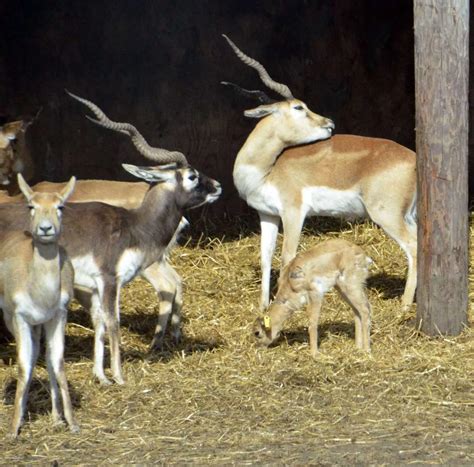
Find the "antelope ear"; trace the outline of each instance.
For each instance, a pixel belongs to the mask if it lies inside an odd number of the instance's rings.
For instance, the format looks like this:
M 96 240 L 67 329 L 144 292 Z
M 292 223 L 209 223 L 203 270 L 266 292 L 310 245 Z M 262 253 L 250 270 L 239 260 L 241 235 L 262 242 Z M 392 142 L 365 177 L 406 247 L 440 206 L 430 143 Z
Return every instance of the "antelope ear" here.
M 15 121 L 13 122 L 7 123 L 3 125 L 2 132 L 8 140 L 15 140 L 18 134 L 23 128 L 23 121 Z
M 262 105 L 257 107 L 253 109 L 245 110 L 243 114 L 247 117 L 254 118 L 261 118 L 271 114 L 277 112 L 278 108 L 276 105 L 272 104 L 268 104 L 266 105 Z
M 73 175 L 67 184 L 61 191 L 59 194 L 61 198 L 64 204 L 71 195 L 75 187 L 76 179 Z
M 166 168 L 152 167 L 141 167 L 130 164 L 122 164 L 122 167 L 128 172 L 136 177 L 144 180 L 151 183 L 157 183 L 169 181 L 175 178 L 175 171 L 171 167 L 176 165 L 171 164 L 164 166 Z
M 30 186 L 27 183 L 21 174 L 22 173 L 18 173 L 17 176 L 18 185 L 28 202 L 30 201 L 34 193 Z

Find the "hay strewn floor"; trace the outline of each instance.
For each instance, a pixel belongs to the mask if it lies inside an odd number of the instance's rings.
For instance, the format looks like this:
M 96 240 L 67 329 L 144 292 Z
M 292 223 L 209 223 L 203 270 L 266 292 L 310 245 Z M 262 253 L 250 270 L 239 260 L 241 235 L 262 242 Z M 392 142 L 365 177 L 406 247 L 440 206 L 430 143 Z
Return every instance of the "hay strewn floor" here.
M 335 222 L 323 224 L 324 238 L 340 235 L 361 245 L 375 262 L 368 288 L 373 311 L 372 357 L 355 350 L 352 314 L 335 293 L 328 296 L 321 322 L 321 355 L 317 362 L 310 358 L 304 313 L 289 321 L 280 344 L 270 349 L 257 349 L 251 344 L 250 329 L 256 314 L 259 294 L 258 235 L 232 240 L 202 240 L 198 246 L 179 247 L 172 259 L 185 282 L 184 340 L 177 348 L 168 342 L 167 350 L 150 361 L 145 358 L 156 320 L 156 299 L 150 286 L 142 281 L 133 282 L 122 294 L 122 348 L 126 386 L 101 387 L 91 378 L 92 334 L 89 316 L 73 305 L 67 339 L 67 372 L 81 433 L 73 436 L 62 427 L 52 427 L 49 417 L 50 404 L 45 366 L 37 369 L 29 404 L 30 414 L 16 443 L 1 441 L 2 464 L 44 464 L 56 461 L 60 464 L 133 463 L 309 463 L 313 464 L 392 463 L 474 463 L 474 343 L 472 326 L 459 337 L 431 340 L 418 334 L 409 323 L 415 311 L 401 313 L 398 298 L 404 286 L 405 259 L 399 248 L 369 223 L 346 228 L 341 235 Z M 0 380 L 3 390 L 0 432 L 2 440 L 10 421 L 16 376 L 14 343 L 0 347 Z M 306 231 L 300 248 L 307 248 L 318 242 L 319 238 Z

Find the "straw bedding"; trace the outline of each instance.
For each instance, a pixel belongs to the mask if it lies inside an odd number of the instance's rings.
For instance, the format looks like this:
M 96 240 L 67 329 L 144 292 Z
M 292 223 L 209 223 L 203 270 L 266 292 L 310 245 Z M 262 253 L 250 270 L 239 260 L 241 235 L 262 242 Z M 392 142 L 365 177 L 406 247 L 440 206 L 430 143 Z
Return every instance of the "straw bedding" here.
M 401 250 L 371 223 L 351 225 L 330 221 L 316 221 L 303 235 L 300 248 L 307 249 L 322 239 L 341 236 L 362 246 L 375 262 L 368 285 L 372 311 L 372 354 L 368 356 L 355 348 L 352 312 L 336 293 L 329 293 L 322 312 L 320 354 L 315 361 L 309 355 L 306 316 L 302 313 L 289 320 L 279 343 L 268 349 L 255 348 L 249 331 L 258 311 L 259 289 L 259 238 L 256 234 L 195 240 L 174 250 L 172 261 L 184 281 L 183 341 L 177 346 L 167 339 L 164 351 L 151 356 L 146 354 L 157 318 L 157 302 L 153 289 L 143 280 L 134 281 L 123 290 L 121 323 L 123 364 L 126 386 L 101 387 L 92 377 L 92 329 L 88 315 L 73 302 L 67 331 L 66 368 L 77 419 L 82 431 L 72 436 L 64 426 L 51 426 L 47 374 L 42 360 L 37 368 L 29 399 L 29 412 L 17 442 L 4 441 L 12 413 L 16 377 L 15 342 L 0 342 L 0 380 L 3 390 L 0 428 L 2 464 L 122 464 L 139 463 L 194 464 L 308 463 L 312 464 L 387 463 L 474 463 L 474 351 L 473 328 L 468 328 L 459 337 L 430 339 L 418 333 L 411 324 L 416 310 L 401 312 L 398 300 L 403 290 L 407 262 Z

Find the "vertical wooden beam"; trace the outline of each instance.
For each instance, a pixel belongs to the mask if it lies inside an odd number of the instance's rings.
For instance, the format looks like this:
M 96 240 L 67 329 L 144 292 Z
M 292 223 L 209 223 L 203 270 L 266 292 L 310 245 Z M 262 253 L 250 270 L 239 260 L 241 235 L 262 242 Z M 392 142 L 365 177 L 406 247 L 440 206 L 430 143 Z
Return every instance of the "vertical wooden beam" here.
M 468 78 L 469 0 L 414 0 L 415 47 L 416 125 L 418 192 L 418 266 L 417 320 L 422 331 L 430 335 L 447 334 L 458 335 L 467 323 L 468 288 Z

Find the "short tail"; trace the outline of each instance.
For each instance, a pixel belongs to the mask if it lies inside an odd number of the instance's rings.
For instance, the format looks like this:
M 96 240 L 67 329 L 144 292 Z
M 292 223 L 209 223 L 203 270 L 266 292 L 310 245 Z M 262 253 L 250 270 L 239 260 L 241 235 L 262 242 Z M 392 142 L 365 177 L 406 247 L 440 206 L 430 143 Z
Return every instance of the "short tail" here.
M 411 202 L 411 203 L 406 213 L 405 214 L 405 221 L 407 224 L 416 226 L 417 222 L 417 196 L 416 189 Z

